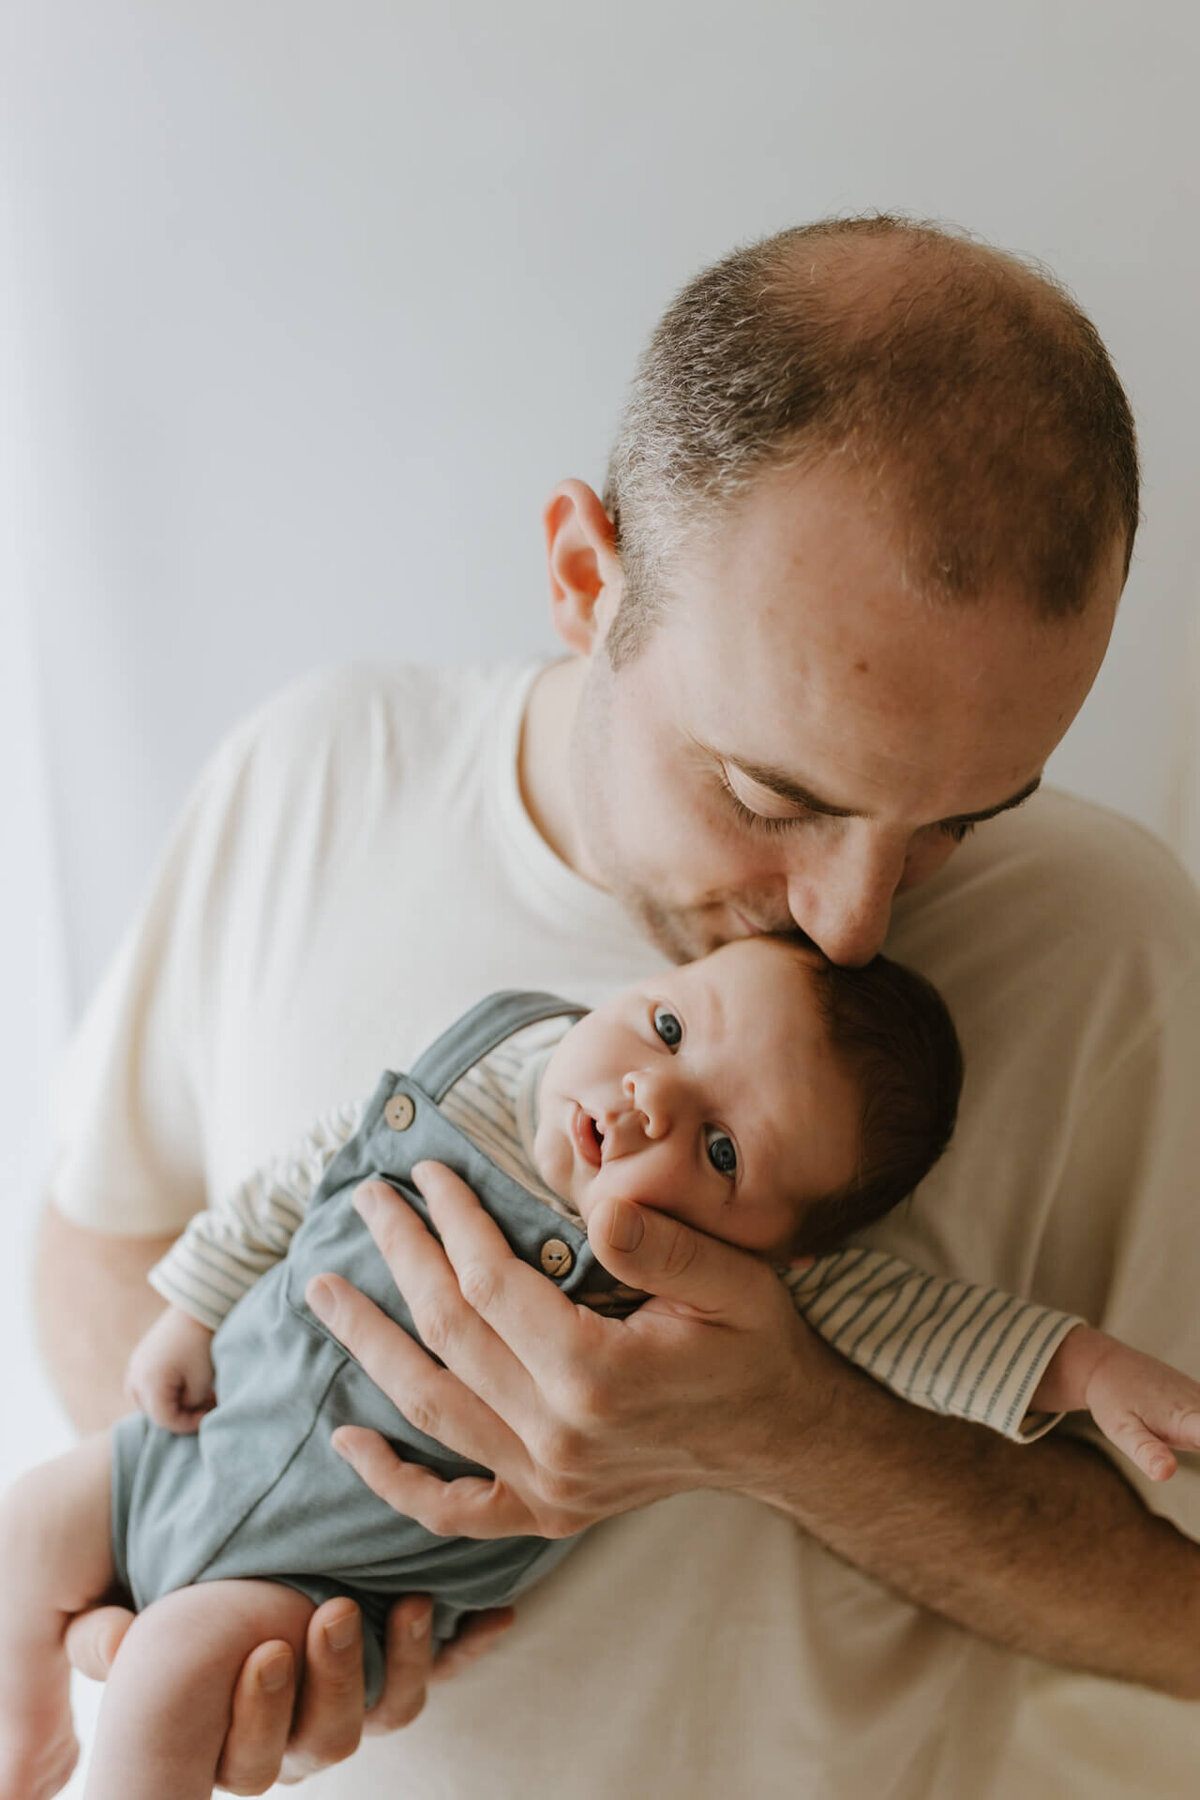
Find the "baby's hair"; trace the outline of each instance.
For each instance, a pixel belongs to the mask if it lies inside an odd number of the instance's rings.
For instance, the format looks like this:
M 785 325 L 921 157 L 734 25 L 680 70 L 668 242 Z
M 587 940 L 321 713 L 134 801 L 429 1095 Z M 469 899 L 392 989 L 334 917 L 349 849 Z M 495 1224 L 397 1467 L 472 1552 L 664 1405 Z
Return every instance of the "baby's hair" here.
M 864 968 L 850 969 L 827 963 L 812 968 L 814 991 L 836 1055 L 858 1084 L 861 1094 L 859 1169 L 852 1182 L 806 1206 L 794 1248 L 797 1253 L 821 1254 L 888 1213 L 918 1185 L 944 1152 L 953 1133 L 963 1078 L 963 1058 L 956 1030 L 944 1000 L 928 979 L 880 954 Z

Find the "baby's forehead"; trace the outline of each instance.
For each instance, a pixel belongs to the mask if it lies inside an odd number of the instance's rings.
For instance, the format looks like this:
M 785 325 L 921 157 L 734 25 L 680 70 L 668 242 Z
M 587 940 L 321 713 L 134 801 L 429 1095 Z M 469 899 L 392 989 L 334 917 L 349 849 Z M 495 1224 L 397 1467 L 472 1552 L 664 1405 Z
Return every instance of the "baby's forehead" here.
M 692 973 L 718 997 L 724 1013 L 746 1030 L 776 1028 L 785 1032 L 789 1024 L 801 1023 L 811 1035 L 815 1026 L 821 1027 L 817 1035 L 827 1035 L 826 1016 L 818 988 L 820 970 L 802 949 L 775 938 L 758 937 L 729 944 L 692 967 Z

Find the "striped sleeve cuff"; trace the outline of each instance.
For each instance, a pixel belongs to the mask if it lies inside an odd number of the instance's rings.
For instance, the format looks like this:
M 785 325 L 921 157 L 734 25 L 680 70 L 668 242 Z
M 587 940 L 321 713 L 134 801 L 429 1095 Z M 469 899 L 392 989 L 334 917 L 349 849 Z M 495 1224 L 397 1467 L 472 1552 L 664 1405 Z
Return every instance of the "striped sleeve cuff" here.
M 1028 1443 L 1047 1432 L 1062 1415 L 1029 1414 L 1029 1401 L 1059 1345 L 1079 1319 L 994 1290 L 925 1274 L 886 1254 L 855 1246 L 820 1260 L 809 1270 L 784 1275 L 798 1310 L 831 1346 L 906 1400 L 927 1409 L 980 1423 L 1017 1442 Z

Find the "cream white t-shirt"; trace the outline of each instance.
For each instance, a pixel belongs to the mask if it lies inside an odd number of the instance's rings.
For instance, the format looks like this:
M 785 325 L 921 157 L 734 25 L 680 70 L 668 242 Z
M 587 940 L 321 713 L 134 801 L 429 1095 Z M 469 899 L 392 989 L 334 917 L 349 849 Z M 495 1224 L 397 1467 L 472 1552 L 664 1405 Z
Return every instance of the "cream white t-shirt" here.
M 515 779 L 519 723 L 534 668 L 469 671 L 355 670 L 315 679 L 267 706 L 222 745 L 193 793 L 137 921 L 81 1028 L 58 1083 L 61 1148 L 52 1194 L 68 1217 L 115 1233 L 173 1230 L 344 1096 L 366 1091 L 380 1066 L 401 1067 L 480 995 L 504 985 L 548 989 L 594 1004 L 663 963 L 615 903 L 558 863 L 523 812 Z M 801 1796 L 808 1800 L 970 1800 L 1006 1789 L 993 1783 L 1030 1666 L 907 1604 L 836 1560 L 772 1510 L 736 1496 L 693 1492 L 601 1526 L 520 1608 L 518 1624 L 497 1652 L 434 1693 L 421 1720 L 305 1786 L 318 1800 L 652 1796 L 666 1800 Z M 1169 1360 L 1200 1372 L 1200 1215 L 1192 1191 L 1200 1156 L 1200 903 L 1170 855 L 1136 826 L 1066 796 L 1046 794 L 980 830 L 930 883 L 899 901 L 888 949 L 938 982 L 960 1026 L 968 1072 L 959 1132 L 949 1154 L 909 1206 L 870 1235 L 920 1266 L 995 1284 L 1086 1317 Z M 1194 1464 L 1146 1501 L 1200 1539 L 1200 1481 Z M 1063 1792 L 1087 1792 L 1085 1732 L 1075 1770 L 1055 1760 Z

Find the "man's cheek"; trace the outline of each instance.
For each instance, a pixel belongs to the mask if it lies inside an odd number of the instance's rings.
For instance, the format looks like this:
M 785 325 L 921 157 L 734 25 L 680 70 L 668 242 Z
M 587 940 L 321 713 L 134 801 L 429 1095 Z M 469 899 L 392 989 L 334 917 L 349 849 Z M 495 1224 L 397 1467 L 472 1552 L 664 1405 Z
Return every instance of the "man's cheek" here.
M 902 892 L 912 888 L 929 879 L 943 867 L 958 846 L 958 841 L 939 832 L 928 841 L 916 844 L 907 856 L 897 891 Z

